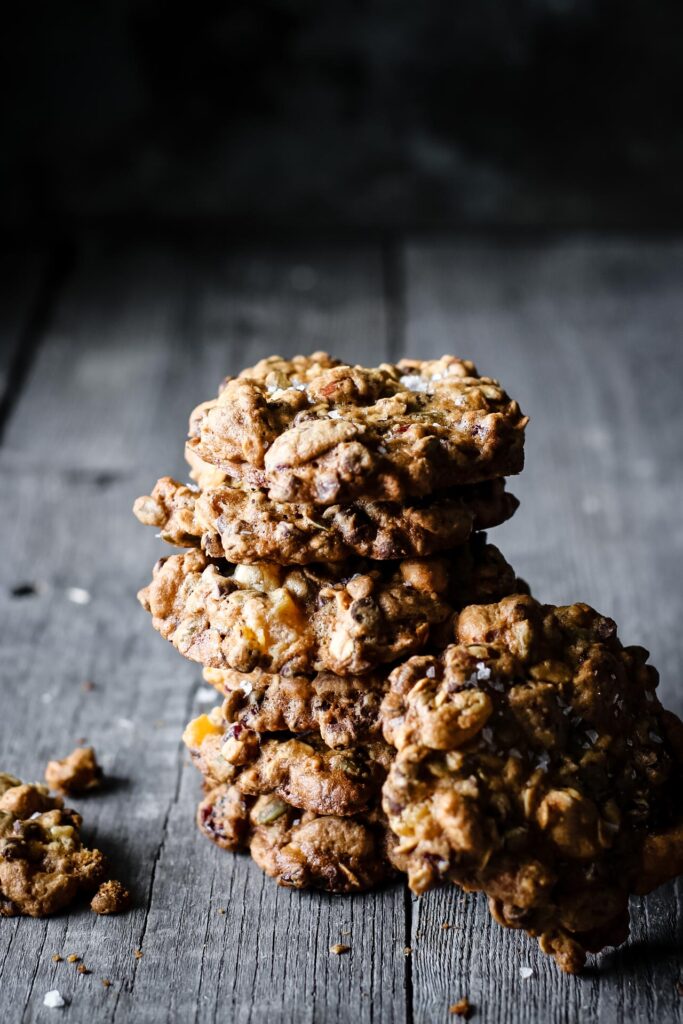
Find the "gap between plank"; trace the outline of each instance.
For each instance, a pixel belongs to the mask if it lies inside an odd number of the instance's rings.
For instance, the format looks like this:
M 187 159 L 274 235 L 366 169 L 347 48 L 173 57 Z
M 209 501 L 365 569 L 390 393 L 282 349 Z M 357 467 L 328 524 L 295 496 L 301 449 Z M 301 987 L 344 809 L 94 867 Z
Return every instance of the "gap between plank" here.
M 70 247 L 61 246 L 53 251 L 41 276 L 37 291 L 24 325 L 17 338 L 14 354 L 8 369 L 6 387 L 0 398 L 0 445 L 2 444 L 9 421 L 26 382 L 53 315 L 59 296 L 75 264 L 74 250 Z

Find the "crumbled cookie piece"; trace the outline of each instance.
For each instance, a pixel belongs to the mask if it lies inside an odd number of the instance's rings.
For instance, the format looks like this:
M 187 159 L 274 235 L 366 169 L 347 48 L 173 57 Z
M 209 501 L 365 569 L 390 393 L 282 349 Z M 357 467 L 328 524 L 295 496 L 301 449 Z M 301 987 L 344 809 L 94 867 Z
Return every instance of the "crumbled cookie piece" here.
M 471 602 L 494 601 L 523 587 L 498 550 L 479 535 L 444 558 L 406 560 L 396 563 L 342 563 L 289 569 L 269 563 L 236 566 L 229 574 L 197 549 L 161 560 L 155 568 L 152 583 L 138 594 L 142 606 L 151 613 L 154 627 L 185 656 L 213 668 L 232 668 L 245 673 L 257 669 L 294 675 L 328 670 L 339 675 L 364 673 L 416 651 L 450 633 L 453 611 Z
M 341 955 L 346 953 L 350 951 L 351 947 L 347 945 L 340 943 L 336 943 L 329 947 L 329 952 L 336 955 Z
M 328 748 L 316 733 L 300 738 L 262 737 L 238 724 L 228 725 L 218 708 L 210 716 L 201 715 L 187 726 L 183 737 L 194 762 L 210 785 L 231 782 L 245 795 L 274 794 L 295 807 L 321 814 L 349 815 L 358 813 L 376 799 L 390 761 L 391 749 L 381 738 L 358 746 L 336 749 Z
M 468 1020 L 472 1012 L 473 1008 L 467 997 L 463 997 L 455 1003 L 449 1006 L 449 1013 L 453 1015 L 460 1016 Z
M 339 676 L 330 672 L 321 672 L 312 677 L 269 674 L 257 669 L 250 673 L 242 673 L 232 669 L 217 669 L 205 668 L 203 677 L 226 698 L 221 711 L 227 724 L 238 723 L 259 734 L 286 731 L 296 734 L 318 732 L 326 745 L 333 748 L 347 747 L 377 736 L 380 730 L 379 711 L 382 699 L 388 688 L 388 670 L 361 676 Z
M 643 893 L 683 871 L 681 784 L 683 780 L 683 723 L 661 707 L 655 692 L 658 677 L 642 647 L 621 647 L 614 623 L 583 604 L 566 607 L 545 606 L 522 594 L 490 606 L 465 608 L 456 621 L 457 644 L 437 656 L 414 658 L 394 670 L 382 713 L 386 738 L 399 748 L 383 791 L 383 807 L 399 842 L 393 857 L 408 873 L 410 887 L 419 894 L 446 877 L 468 890 L 484 889 L 494 918 L 503 925 L 527 930 L 569 973 L 581 970 L 587 952 L 623 942 L 628 933 L 628 893 Z
M 90 903 L 91 909 L 100 915 L 105 915 L 119 913 L 129 909 L 131 900 L 130 893 L 119 880 L 108 880 L 101 885 Z
M 100 786 L 102 779 L 102 770 L 97 762 L 95 752 L 92 747 L 78 747 L 64 759 L 49 761 L 45 771 L 45 779 L 49 788 L 66 794 L 79 793 Z
M 101 851 L 84 848 L 80 838 L 81 817 L 76 812 L 64 808 L 62 798 L 51 796 L 45 786 L 23 784 L 11 775 L 0 775 L 0 916 L 28 915 L 38 917 L 55 913 L 74 901 L 80 894 L 95 889 L 106 877 L 106 861 Z
M 274 502 L 262 491 L 223 485 L 198 493 L 166 476 L 158 481 L 150 495 L 137 498 L 133 511 L 142 523 L 156 527 L 164 540 L 178 547 L 201 547 L 209 557 L 224 558 L 235 564 L 271 561 L 285 565 L 340 561 L 356 556 L 379 560 L 429 556 L 465 543 L 473 532 L 493 527 L 511 517 L 518 505 L 517 499 L 506 492 L 503 479 L 455 489 L 445 494 L 409 504 L 358 499 L 350 505 L 335 505 L 322 509 L 312 504 Z
M 248 487 L 265 489 L 274 501 L 305 502 L 326 506 L 363 497 L 394 501 L 519 472 L 522 468 L 525 416 L 494 380 L 479 376 L 473 364 L 447 356 L 433 361 L 407 360 L 373 369 L 346 366 L 322 353 L 286 360 L 274 356 L 225 381 L 217 400 L 202 403 L 191 415 L 189 451 Z

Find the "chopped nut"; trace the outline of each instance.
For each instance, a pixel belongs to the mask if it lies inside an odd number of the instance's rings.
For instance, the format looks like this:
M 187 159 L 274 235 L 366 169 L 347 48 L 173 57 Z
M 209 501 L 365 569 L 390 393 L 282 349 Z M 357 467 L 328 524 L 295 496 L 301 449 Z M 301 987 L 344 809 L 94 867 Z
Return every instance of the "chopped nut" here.
M 450 1006 L 449 1007 L 449 1013 L 455 1015 L 463 1017 L 467 1019 L 470 1015 L 473 1009 L 469 1001 L 465 996 L 458 1001 Z
M 82 963 L 80 963 L 77 968 L 78 973 L 82 974 L 84 975 L 89 974 L 92 972 Z
M 135 958 L 139 960 L 144 956 L 143 951 L 139 949 L 135 949 L 134 954 Z
M 63 960 L 63 958 L 58 954 L 53 954 L 52 959 L 52 961 L 56 963 L 64 961 Z
M 334 954 L 339 955 L 349 952 L 351 947 L 344 944 L 338 943 L 330 946 L 329 951 Z
M 72 953 L 67 956 L 67 962 L 72 963 L 77 963 L 81 959 L 79 955 Z

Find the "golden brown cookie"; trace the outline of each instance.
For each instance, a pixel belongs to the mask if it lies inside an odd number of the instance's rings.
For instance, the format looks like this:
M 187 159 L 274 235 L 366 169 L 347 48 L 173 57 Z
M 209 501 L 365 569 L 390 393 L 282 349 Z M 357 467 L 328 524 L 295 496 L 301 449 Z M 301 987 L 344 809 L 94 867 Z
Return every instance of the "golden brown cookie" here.
M 307 357 L 265 359 L 235 378 L 227 378 L 217 399 L 197 407 L 190 420 L 189 452 L 247 487 L 264 489 L 275 502 L 308 502 L 324 506 L 352 501 L 358 497 L 395 501 L 520 472 L 523 462 L 525 416 L 494 380 L 478 375 L 474 364 L 448 356 L 432 361 L 403 360 L 396 365 L 384 364 L 376 369 L 347 366 L 319 352 Z
M 138 594 L 140 602 L 152 615 L 154 627 L 187 657 L 209 667 L 250 672 L 257 668 L 288 674 L 308 674 L 328 670 L 340 675 L 365 673 L 449 636 L 453 611 L 473 601 L 494 601 L 523 587 L 496 547 L 486 544 L 483 535 L 476 535 L 471 542 L 440 558 L 384 563 L 352 562 L 288 568 L 268 563 L 234 566 L 212 561 L 196 549 L 160 560 L 155 568 L 152 583 Z
M 528 930 L 567 972 L 580 971 L 587 952 L 623 942 L 628 933 L 628 895 L 657 885 L 683 869 L 681 788 L 683 752 L 681 721 L 662 709 L 655 692 L 658 678 L 642 648 L 621 646 L 613 622 L 584 605 L 545 606 L 524 595 L 508 597 L 496 605 L 465 608 L 456 621 L 457 643 L 438 656 L 414 658 L 395 669 L 382 711 L 385 735 L 399 750 L 383 790 L 383 807 L 399 842 L 396 853 L 414 891 L 422 892 L 444 878 L 487 893 L 492 914 L 503 925 Z
M 350 504 L 320 508 L 310 503 L 298 504 L 272 501 L 262 490 L 246 490 L 226 484 L 199 492 L 166 476 L 159 480 L 150 495 L 137 498 L 133 512 L 142 523 L 156 527 L 165 541 L 179 547 L 201 547 L 208 556 L 246 564 L 265 560 L 287 565 L 340 561 L 356 556 L 379 560 L 429 556 L 465 543 L 473 532 L 497 526 L 512 516 L 518 505 L 517 499 L 506 491 L 503 479 L 454 489 L 437 497 L 405 503 L 359 499 Z

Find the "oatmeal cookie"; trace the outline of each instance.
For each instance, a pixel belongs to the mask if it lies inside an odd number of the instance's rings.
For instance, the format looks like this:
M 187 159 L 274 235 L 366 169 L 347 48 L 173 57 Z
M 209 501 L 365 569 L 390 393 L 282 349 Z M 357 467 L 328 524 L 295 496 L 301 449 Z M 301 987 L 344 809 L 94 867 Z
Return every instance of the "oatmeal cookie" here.
M 227 722 L 221 708 L 216 708 L 208 715 L 201 715 L 187 725 L 183 738 L 194 762 L 209 784 L 233 783 L 238 790 L 247 795 L 274 794 L 295 807 L 321 814 L 347 815 L 359 813 L 376 800 L 392 756 L 391 748 L 381 739 L 338 750 L 328 748 L 317 734 L 289 738 L 261 736 L 240 724 Z
M 301 501 L 327 506 L 361 497 L 393 501 L 425 495 L 448 488 L 517 473 L 522 469 L 525 416 L 494 380 L 479 376 L 473 363 L 448 356 L 430 361 L 404 359 L 396 365 L 383 364 L 377 370 L 345 365 L 321 352 L 288 360 L 277 357 L 265 359 L 235 378 L 227 378 L 217 399 L 202 404 L 191 414 L 189 452 L 248 487 L 265 489 L 274 501 Z
M 413 658 L 395 669 L 382 711 L 385 737 L 399 749 L 383 791 L 383 806 L 399 843 L 396 854 L 413 890 L 420 893 L 446 877 L 468 890 L 483 889 L 495 919 L 506 926 L 528 930 L 567 972 L 580 971 L 587 952 L 622 943 L 628 933 L 628 893 L 643 892 L 683 871 L 682 785 L 683 724 L 662 708 L 654 692 L 659 678 L 642 647 L 621 647 L 614 622 L 582 604 L 565 607 L 544 606 L 527 596 L 512 596 L 492 606 L 464 608 L 456 622 L 457 643 L 438 656 Z
M 26 915 L 40 917 L 52 914 L 66 907 L 82 894 L 93 892 L 108 876 L 105 857 L 98 849 L 87 849 L 82 844 L 80 836 L 81 816 L 65 807 L 61 798 L 51 796 L 45 786 L 24 784 L 10 775 L 0 773 L 0 916 Z
M 364 673 L 414 652 L 448 633 L 454 610 L 474 601 L 495 601 L 521 587 L 499 551 L 477 534 L 471 542 L 440 558 L 406 560 L 396 563 L 333 563 L 289 569 L 269 563 L 233 567 L 210 559 L 197 549 L 163 559 L 155 567 L 152 583 L 138 594 L 140 602 L 152 615 L 154 627 L 187 657 L 209 667 L 305 674 L 328 670 L 340 675 Z
M 167 476 L 159 480 L 150 495 L 138 498 L 133 509 L 140 522 L 158 528 L 163 539 L 177 547 L 201 547 L 211 558 L 224 558 L 233 563 L 248 563 L 266 560 L 286 565 L 341 561 L 356 555 L 376 560 L 429 556 L 465 543 L 473 532 L 493 527 L 509 519 L 518 505 L 517 499 L 506 491 L 503 479 L 455 489 L 440 496 L 406 504 L 359 499 L 348 505 L 333 505 L 322 509 L 310 503 L 298 504 L 272 501 L 264 492 L 225 485 L 199 493 Z
M 388 688 L 388 671 L 377 672 L 359 676 L 339 676 L 329 672 L 321 672 L 312 677 L 269 674 L 259 670 L 243 673 L 230 669 L 205 668 L 203 677 L 224 696 L 223 715 L 229 724 L 239 723 L 257 733 L 288 732 L 295 734 L 318 732 L 326 745 L 331 748 L 347 747 L 377 736 L 380 729 L 379 711 L 382 699 Z
M 199 828 L 205 835 L 224 849 L 248 848 L 259 867 L 281 885 L 292 888 L 316 888 L 335 893 L 349 893 L 367 890 L 391 877 L 394 872 L 387 857 L 388 833 L 377 810 L 359 818 L 322 815 L 296 809 L 275 795 L 262 795 L 257 798 L 246 796 L 233 786 L 222 784 L 210 790 L 199 805 L 197 820 Z

